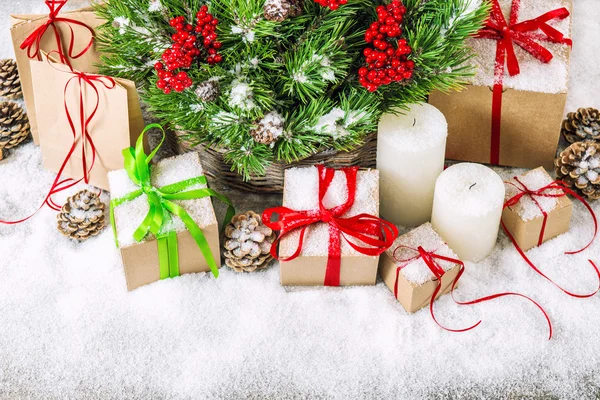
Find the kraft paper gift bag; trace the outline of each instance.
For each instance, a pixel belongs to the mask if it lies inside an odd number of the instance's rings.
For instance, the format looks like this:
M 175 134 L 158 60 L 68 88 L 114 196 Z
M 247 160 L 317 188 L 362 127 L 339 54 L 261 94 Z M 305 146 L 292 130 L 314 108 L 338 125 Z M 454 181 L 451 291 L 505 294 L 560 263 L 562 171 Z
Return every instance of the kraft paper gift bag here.
M 30 59 L 41 60 L 42 52 L 48 53 L 57 51 L 61 48 L 64 58 L 63 62 L 67 62 L 76 70 L 89 73 L 97 73 L 100 59 L 94 43 L 94 30 L 107 21 L 98 17 L 90 7 L 68 12 L 59 12 L 66 2 L 54 0 L 48 0 L 49 14 L 36 14 L 11 15 L 11 34 L 25 102 L 27 107 L 34 143 L 39 144 L 38 123 L 36 118 L 35 101 L 30 65 Z M 59 33 L 60 46 L 54 31 Z M 73 51 L 69 52 L 69 45 L 73 45 Z
M 144 126 L 139 99 L 134 82 L 127 80 L 88 74 L 81 75 L 76 71 L 72 71 L 67 65 L 45 61 L 31 61 L 32 79 L 39 126 L 39 135 L 44 167 L 63 176 L 77 180 L 81 179 L 89 172 L 89 184 L 108 190 L 107 172 L 124 168 L 122 150 L 135 144 L 136 140 Z M 84 119 L 87 123 L 81 124 L 80 105 L 83 105 Z

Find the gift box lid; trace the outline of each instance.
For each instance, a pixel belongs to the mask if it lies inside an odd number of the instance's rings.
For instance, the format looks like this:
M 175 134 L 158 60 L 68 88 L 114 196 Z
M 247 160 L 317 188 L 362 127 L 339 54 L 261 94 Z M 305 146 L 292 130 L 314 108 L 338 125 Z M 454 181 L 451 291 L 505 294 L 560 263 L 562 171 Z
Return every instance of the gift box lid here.
M 393 245 L 386 251 L 386 255 L 396 262 L 396 267 L 405 266 L 401 269 L 401 273 L 408 282 L 419 286 L 435 279 L 434 275 L 421 257 L 417 258 L 418 254 L 415 250 L 420 246 L 425 250 L 441 256 L 457 259 L 459 258 L 450 248 L 428 222 L 397 238 Z M 458 264 L 441 260 L 436 260 L 436 263 L 440 265 L 445 272 L 449 271 Z
M 313 166 L 305 168 L 292 168 L 285 171 L 283 206 L 298 211 L 318 210 L 319 206 L 319 180 L 317 168 Z M 348 217 L 363 213 L 379 217 L 379 170 L 358 171 L 357 178 L 356 197 L 353 205 L 343 217 Z M 300 256 L 328 256 L 329 231 L 326 223 L 317 223 L 307 228 L 302 249 Z M 331 208 L 346 202 L 348 198 L 347 183 L 344 171 L 336 171 L 334 178 L 324 198 L 324 204 L 326 208 Z M 280 244 L 280 256 L 285 257 L 291 256 L 297 248 L 301 230 L 296 230 L 283 238 Z M 341 244 L 342 255 L 348 256 L 369 257 L 354 250 L 342 237 Z M 349 238 L 355 243 L 361 243 L 355 239 Z
M 189 153 L 163 160 L 152 167 L 152 185 L 158 188 L 203 175 L 203 170 L 198 153 Z M 142 222 L 149 211 L 149 205 L 146 194 L 142 195 L 115 208 L 115 216 L 118 242 L 120 247 L 127 247 L 138 243 L 133 238 L 134 232 Z M 175 201 L 173 202 L 184 208 L 201 229 L 217 223 L 211 199 L 208 197 L 200 199 Z M 119 198 L 140 188 L 129 177 L 126 171 L 124 169 L 108 172 L 108 176 L 112 198 Z M 173 216 L 171 223 L 175 231 L 179 233 L 188 230 L 180 217 Z M 198 183 L 187 190 L 202 189 L 208 187 Z M 144 241 L 148 241 L 154 239 L 153 235 L 149 233 Z
M 537 203 L 528 195 L 522 197 L 516 205 L 509 207 L 525 222 L 543 217 L 543 211 L 549 213 L 557 209 L 570 205 L 571 203 L 567 196 L 557 197 L 550 197 L 536 196 Z M 533 170 L 517 178 L 529 189 L 535 191 L 546 186 L 554 181 L 544 168 L 541 167 Z M 507 201 L 520 193 L 521 185 L 513 178 L 505 183 L 506 191 L 506 196 L 505 200 Z M 559 189 L 547 190 L 547 194 L 560 194 L 564 192 Z
M 503 82 L 504 88 L 545 93 L 566 93 L 568 89 L 570 47 L 568 45 L 552 43 L 544 40 L 535 40 L 552 53 L 554 57 L 549 63 L 544 63 L 535 58 L 516 44 L 514 46 L 516 56 L 519 62 L 520 74 L 512 77 L 505 71 Z M 476 55 L 467 62 L 476 67 L 476 75 L 470 80 L 471 84 L 479 86 L 494 86 L 494 73 L 496 62 L 497 41 L 491 39 L 473 38 L 468 40 L 469 44 L 473 49 Z M 572 11 L 572 0 L 520 0 L 520 5 L 518 22 L 536 18 L 550 11 L 564 7 Z M 567 37 L 571 37 L 571 27 L 572 19 L 569 17 L 562 20 L 552 20 L 548 24 L 562 33 Z M 499 0 L 500 5 L 508 22 L 513 0 Z

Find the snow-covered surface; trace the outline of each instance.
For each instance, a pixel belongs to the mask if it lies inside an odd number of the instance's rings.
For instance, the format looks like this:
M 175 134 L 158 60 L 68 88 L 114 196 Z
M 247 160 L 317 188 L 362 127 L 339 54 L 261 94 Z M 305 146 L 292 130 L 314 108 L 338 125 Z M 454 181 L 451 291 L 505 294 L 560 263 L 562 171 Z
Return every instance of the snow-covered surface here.
M 516 211 L 523 221 L 529 221 L 543 216 L 543 212 L 551 212 L 558 204 L 559 198 L 555 197 L 535 196 L 535 201 L 531 196 L 525 195 L 519 201 L 512 209 Z M 519 181 L 528 189 L 532 191 L 536 191 L 544 187 L 553 182 L 553 180 L 548 174 L 541 170 L 533 170 L 524 175 L 518 177 Z M 514 179 L 511 179 L 505 184 L 507 201 L 520 193 L 525 188 Z M 560 190 L 547 190 L 543 194 L 552 195 L 559 195 L 563 192 Z
M 375 286 L 288 292 L 280 286 L 277 265 L 261 273 L 237 274 L 223 268 L 217 281 L 205 273 L 159 282 L 128 294 L 119 254 L 108 231 L 82 245 L 66 240 L 56 229 L 55 213 L 45 209 L 26 224 L 0 227 L 0 398 L 70 399 L 125 398 L 129 399 L 272 398 L 355 398 L 369 399 L 534 398 L 597 399 L 600 395 L 600 296 L 583 301 L 568 297 L 530 271 L 503 234 L 492 256 L 478 265 L 469 263 L 455 295 L 462 300 L 512 289 L 532 296 L 546 307 L 554 322 L 555 338 L 547 342 L 547 326 L 536 307 L 518 298 L 507 298 L 470 307 L 457 307 L 447 295 L 436 301 L 436 315 L 445 325 L 464 326 L 482 318 L 484 322 L 475 330 L 461 335 L 442 331 L 431 320 L 427 309 L 409 316 L 382 281 Z M 597 0 L 575 0 L 574 46 L 568 109 L 600 105 L 600 25 L 600 5 Z M 600 259 L 600 241 L 582 255 L 566 257 L 563 252 L 581 245 L 592 231 L 585 209 L 576 202 L 571 231 L 528 253 L 541 269 L 569 289 L 584 292 L 595 288 L 594 274 L 586 263 L 587 258 Z M 0 164 L 0 218 L 23 216 L 36 208 L 55 175 L 42 169 L 39 149 L 27 143 Z M 10 55 L 7 12 L 43 11 L 42 0 L 0 1 L 1 25 L 4 38 L 0 43 L 0 55 Z M 524 171 L 500 170 L 504 180 Z M 259 211 L 264 202 L 245 206 Z M 245 205 L 247 195 L 237 197 Z M 600 214 L 600 201 L 593 208 Z

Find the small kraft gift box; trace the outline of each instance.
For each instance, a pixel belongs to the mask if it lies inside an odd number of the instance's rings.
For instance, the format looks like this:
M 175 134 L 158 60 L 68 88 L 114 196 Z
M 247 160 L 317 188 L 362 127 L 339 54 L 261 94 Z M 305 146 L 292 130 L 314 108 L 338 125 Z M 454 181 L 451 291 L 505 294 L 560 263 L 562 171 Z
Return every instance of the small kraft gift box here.
M 124 151 L 126 169 L 109 172 L 111 195 L 111 220 L 116 241 L 122 256 L 128 290 L 133 290 L 143 285 L 188 273 L 211 272 L 217 277 L 220 264 L 219 228 L 210 197 L 215 197 L 229 206 L 225 223 L 236 213 L 230 201 L 224 196 L 208 188 L 202 165 L 198 153 L 190 153 L 163 160 L 149 168 L 150 161 L 158 149 L 147 157 L 143 150 L 143 131 L 134 149 Z M 146 130 L 157 126 L 150 125 Z
M 105 190 L 109 190 L 107 175 L 108 171 L 123 169 L 122 149 L 134 145 L 144 126 L 140 103 L 135 84 L 128 80 L 93 74 L 83 73 L 57 61 L 55 52 L 44 56 L 45 61 L 31 61 L 30 65 L 37 115 L 39 139 L 45 168 L 74 180 L 82 179 L 87 183 Z
M 281 233 L 278 239 L 273 245 L 272 254 L 280 260 L 281 285 L 318 286 L 374 285 L 376 281 L 379 255 L 389 247 L 397 236 L 397 229 L 394 225 L 379 218 L 379 174 L 377 170 L 359 171 L 357 167 L 334 170 L 320 165 L 315 167 L 287 169 L 285 174 L 283 206 L 265 210 L 262 221 L 272 229 Z M 274 214 L 279 214 L 278 220 L 273 223 L 272 218 Z
M 62 12 L 63 7 L 67 4 L 67 0 L 45 0 L 48 7 L 48 14 L 42 15 L 11 15 L 11 33 L 24 99 L 29 117 L 32 136 L 35 144 L 39 144 L 38 123 L 36 116 L 35 99 L 30 66 L 30 60 L 42 60 L 42 52 L 48 53 L 57 52 L 62 63 L 66 63 L 76 70 L 89 73 L 97 73 L 100 60 L 94 41 L 95 29 L 106 22 L 95 14 L 92 7 L 81 8 L 77 10 Z
M 560 187 L 556 185 L 545 169 L 540 167 L 521 176 L 513 178 L 505 183 L 506 189 L 506 203 L 502 217 L 503 226 L 512 236 L 520 248 L 524 251 L 531 249 L 559 235 L 568 231 L 573 210 L 573 204 Z
M 394 295 L 408 313 L 413 313 L 430 304 L 435 291 L 439 290 L 435 298 L 437 298 L 451 291 L 460 271 L 461 265 L 456 262 L 447 259 L 458 261 L 456 255 L 436 232 L 429 222 L 399 237 L 389 249 L 382 255 L 380 265 L 381 276 Z M 439 257 L 431 264 L 435 270 L 426 263 L 426 257 Z
M 570 12 L 572 5 L 570 0 L 492 0 L 490 20 L 477 36 L 468 40 L 476 55 L 468 62 L 476 66 L 476 73 L 464 90 L 447 94 L 436 92 L 431 94 L 429 102 L 441 110 L 448 120 L 449 132 L 447 147 L 447 159 L 529 168 L 543 167 L 552 169 L 560 134 L 567 94 L 569 70 L 571 21 Z

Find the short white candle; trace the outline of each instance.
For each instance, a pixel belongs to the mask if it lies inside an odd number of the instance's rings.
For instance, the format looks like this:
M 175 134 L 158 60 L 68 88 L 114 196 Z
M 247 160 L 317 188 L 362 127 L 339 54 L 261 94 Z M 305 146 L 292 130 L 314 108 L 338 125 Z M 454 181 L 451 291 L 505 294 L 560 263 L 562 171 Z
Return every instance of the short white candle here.
M 384 114 L 379 122 L 377 167 L 380 172 L 380 204 L 382 217 L 395 224 L 410 227 L 418 226 L 431 220 L 435 181 L 443 170 L 448 130 L 447 122 L 443 114 L 436 108 L 426 103 L 411 105 L 409 111 L 399 111 L 403 114 Z
M 483 165 L 470 163 L 462 163 L 450 167 L 439 176 L 436 184 L 432 220 L 433 227 L 463 261 L 478 262 L 489 256 L 496 244 L 505 195 L 505 186 L 500 176 L 491 169 Z

